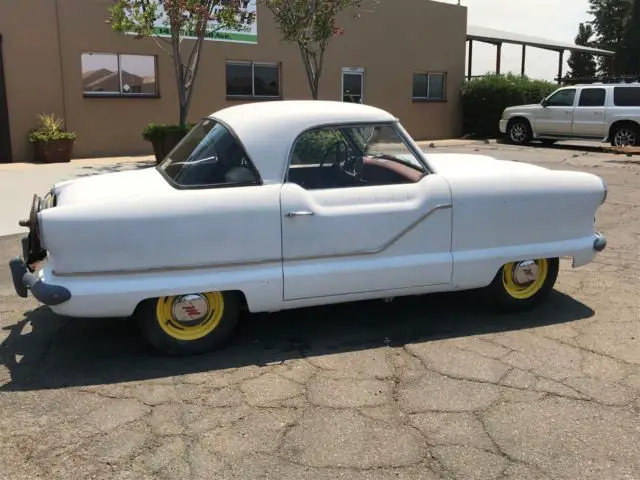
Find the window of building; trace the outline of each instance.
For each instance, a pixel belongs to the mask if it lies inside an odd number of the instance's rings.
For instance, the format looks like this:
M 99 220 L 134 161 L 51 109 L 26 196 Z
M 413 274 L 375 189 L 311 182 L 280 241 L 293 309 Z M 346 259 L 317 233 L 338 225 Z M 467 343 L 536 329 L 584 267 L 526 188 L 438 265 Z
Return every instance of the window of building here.
M 446 100 L 446 73 L 413 73 L 413 91 L 412 96 L 414 100 L 424 100 L 439 101 Z
M 416 183 L 427 173 L 426 168 L 404 141 L 395 126 L 390 123 L 358 126 L 349 125 L 317 128 L 303 133 L 295 143 L 287 176 L 287 182 L 297 184 L 308 190 L 345 188 Z
M 168 179 L 170 183 L 179 188 L 203 188 L 249 186 L 261 184 L 260 176 L 240 143 L 228 128 L 212 119 L 206 118 L 193 128 L 157 168 Z
M 606 90 L 603 88 L 586 88 L 581 91 L 578 107 L 601 107 L 605 105 L 606 94 Z
M 281 97 L 280 84 L 280 73 L 279 65 L 274 63 L 250 62 L 226 62 L 226 96 L 231 97 L 279 98 Z
M 619 106 L 633 107 L 640 106 L 640 87 L 614 87 L 614 105 Z
M 158 96 L 157 79 L 157 65 L 155 56 L 148 55 L 90 53 L 83 53 L 81 57 L 83 86 L 83 91 L 86 96 Z

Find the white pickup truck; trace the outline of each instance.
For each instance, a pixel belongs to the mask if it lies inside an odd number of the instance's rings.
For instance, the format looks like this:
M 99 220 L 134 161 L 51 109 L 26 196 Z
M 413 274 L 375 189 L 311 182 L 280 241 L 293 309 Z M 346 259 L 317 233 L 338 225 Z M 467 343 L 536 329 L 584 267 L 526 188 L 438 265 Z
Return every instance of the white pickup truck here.
M 520 145 L 528 144 L 532 140 L 540 140 L 544 143 L 550 144 L 560 140 L 580 139 L 610 142 L 612 146 L 637 146 L 640 142 L 640 83 L 622 83 L 620 84 L 594 84 L 569 86 L 558 89 L 538 104 L 515 106 L 505 109 L 499 125 L 501 133 L 505 135 L 509 142 Z

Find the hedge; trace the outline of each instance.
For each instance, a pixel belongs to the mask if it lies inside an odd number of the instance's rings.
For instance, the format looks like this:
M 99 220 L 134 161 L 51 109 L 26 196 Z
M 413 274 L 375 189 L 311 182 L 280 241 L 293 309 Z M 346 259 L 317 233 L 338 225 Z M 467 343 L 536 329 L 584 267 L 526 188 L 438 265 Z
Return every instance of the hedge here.
M 496 138 L 500 136 L 499 123 L 505 108 L 512 106 L 538 103 L 558 88 L 558 85 L 547 81 L 535 80 L 511 74 L 503 75 L 492 74 L 467 81 L 463 87 L 461 94 L 463 111 L 463 124 L 464 134 L 468 136 L 487 138 Z

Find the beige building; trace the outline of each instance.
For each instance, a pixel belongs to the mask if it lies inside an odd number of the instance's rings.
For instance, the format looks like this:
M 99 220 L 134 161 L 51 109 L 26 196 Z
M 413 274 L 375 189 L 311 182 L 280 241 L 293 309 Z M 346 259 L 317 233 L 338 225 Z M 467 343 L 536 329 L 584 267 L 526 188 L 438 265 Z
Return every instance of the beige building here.
M 0 8 L 0 162 L 30 161 L 32 157 L 26 134 L 37 125 L 37 114 L 54 112 L 64 118 L 68 129 L 77 132 L 74 157 L 151 154 L 151 146 L 141 138 L 141 131 L 150 122 L 175 124 L 178 120 L 178 100 L 171 60 L 151 39 L 140 40 L 113 32 L 106 21 L 111 0 L 1 0 Z M 363 14 L 358 20 L 346 15 L 341 24 L 346 34 L 333 40 L 327 52 L 320 87 L 320 99 L 358 101 L 386 109 L 398 116 L 411 134 L 418 140 L 446 138 L 461 134 L 461 114 L 459 94 L 465 75 L 466 8 L 429 0 L 381 0 L 375 11 Z M 268 10 L 259 4 L 256 17 L 257 43 L 206 41 L 188 120 L 193 121 L 218 109 L 243 102 L 283 99 L 308 99 L 310 94 L 300 54 L 295 46 L 282 43 L 276 26 Z

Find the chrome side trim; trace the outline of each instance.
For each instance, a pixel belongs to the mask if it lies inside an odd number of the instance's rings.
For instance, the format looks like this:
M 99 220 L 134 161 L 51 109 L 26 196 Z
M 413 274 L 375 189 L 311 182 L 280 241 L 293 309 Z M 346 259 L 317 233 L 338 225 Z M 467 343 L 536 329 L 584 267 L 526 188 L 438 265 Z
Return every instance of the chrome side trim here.
M 340 258 L 354 256 L 363 256 L 379 254 L 390 247 L 415 228 L 427 218 L 437 211 L 452 208 L 452 204 L 440 204 L 435 206 L 384 244 L 377 248 L 366 250 L 358 250 L 342 253 L 331 253 L 319 255 L 291 257 L 284 258 L 284 262 L 291 261 L 304 261 L 328 258 Z
M 125 269 L 90 271 L 74 271 L 68 272 L 52 271 L 52 276 L 65 277 L 76 277 L 143 274 L 160 273 L 178 271 L 200 270 L 251 266 L 262 265 L 281 262 L 282 258 L 271 258 L 245 261 L 223 262 L 212 264 L 199 264 L 179 266 L 169 266 Z M 452 208 L 452 204 L 440 204 L 435 206 L 391 239 L 381 246 L 375 249 L 365 250 L 358 250 L 350 252 L 340 253 L 331 253 L 319 255 L 293 257 L 285 258 L 284 261 L 292 261 L 311 260 L 329 258 L 340 258 L 352 256 L 357 256 L 374 255 L 382 252 L 390 247 L 416 227 L 432 214 L 439 210 L 449 209 Z
M 178 271 L 198 270 L 240 267 L 258 265 L 263 265 L 271 263 L 278 263 L 282 261 L 279 257 L 272 259 L 262 259 L 245 261 L 223 262 L 212 264 L 199 264 L 175 266 L 169 266 L 125 269 L 90 271 L 74 271 L 68 272 L 52 271 L 52 276 L 67 277 L 75 277 L 98 276 L 113 275 L 136 274 L 141 274 L 160 273 Z

